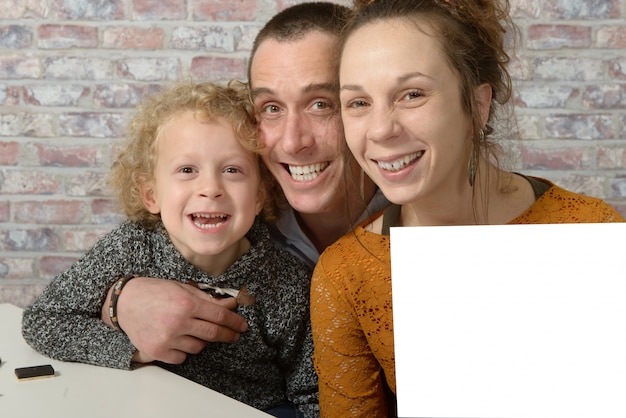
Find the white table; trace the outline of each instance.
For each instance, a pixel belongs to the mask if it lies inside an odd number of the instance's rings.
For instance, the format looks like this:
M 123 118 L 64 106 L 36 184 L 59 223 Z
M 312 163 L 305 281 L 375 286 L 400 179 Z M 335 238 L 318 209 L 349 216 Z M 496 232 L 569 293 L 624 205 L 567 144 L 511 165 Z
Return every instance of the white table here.
M 56 361 L 37 353 L 25 343 L 21 335 L 22 309 L 9 304 L 0 304 L 0 355 L 2 362 L 0 369 L 0 414 L 3 418 L 38 417 L 56 418 L 89 417 L 138 417 L 169 418 L 181 416 L 196 417 L 216 417 L 261 418 L 269 415 L 212 390 L 155 366 L 147 366 L 131 371 L 120 370 L 77 363 Z M 50 364 L 56 371 L 55 377 L 24 381 L 17 381 L 14 372 L 14 368 Z

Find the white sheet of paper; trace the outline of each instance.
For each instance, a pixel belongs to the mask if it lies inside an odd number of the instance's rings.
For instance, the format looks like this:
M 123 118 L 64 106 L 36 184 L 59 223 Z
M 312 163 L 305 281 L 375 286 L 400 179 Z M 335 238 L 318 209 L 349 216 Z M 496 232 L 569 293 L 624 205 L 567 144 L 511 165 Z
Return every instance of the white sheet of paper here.
M 398 407 L 399 417 L 626 418 L 626 223 L 616 224 L 586 224 L 408 227 L 391 229 L 392 285 Z

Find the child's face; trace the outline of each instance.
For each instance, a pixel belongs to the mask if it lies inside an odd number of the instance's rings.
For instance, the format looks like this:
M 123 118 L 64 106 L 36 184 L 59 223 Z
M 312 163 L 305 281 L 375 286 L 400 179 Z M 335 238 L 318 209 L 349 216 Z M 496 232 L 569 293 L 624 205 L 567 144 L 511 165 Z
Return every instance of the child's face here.
M 260 176 L 256 155 L 242 147 L 236 138 L 230 123 L 223 118 L 200 123 L 190 111 L 178 116 L 165 126 L 158 141 L 154 184 L 143 191 L 144 204 L 151 213 L 159 213 L 173 243 L 188 261 L 212 275 L 220 274 L 242 254 L 248 249 L 249 243 L 244 237 L 252 225 L 262 206 L 262 193 L 260 189 Z

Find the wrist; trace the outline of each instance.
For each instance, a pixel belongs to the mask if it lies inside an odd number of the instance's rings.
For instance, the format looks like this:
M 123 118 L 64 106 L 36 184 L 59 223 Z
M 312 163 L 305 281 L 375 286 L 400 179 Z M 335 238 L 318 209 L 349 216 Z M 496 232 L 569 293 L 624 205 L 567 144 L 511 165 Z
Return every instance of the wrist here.
M 110 321 L 110 325 L 117 330 L 122 331 L 118 319 L 118 306 L 119 298 L 124 288 L 129 281 L 138 276 L 136 275 L 124 275 L 118 279 L 112 287 L 109 292 L 108 317 Z

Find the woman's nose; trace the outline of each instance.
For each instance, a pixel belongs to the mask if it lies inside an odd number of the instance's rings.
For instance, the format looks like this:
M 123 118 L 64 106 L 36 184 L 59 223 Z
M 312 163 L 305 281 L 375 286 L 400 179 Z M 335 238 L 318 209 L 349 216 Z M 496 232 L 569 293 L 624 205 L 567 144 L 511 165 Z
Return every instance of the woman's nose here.
M 385 141 L 396 137 L 400 134 L 401 128 L 396 118 L 396 115 L 392 107 L 380 106 L 372 106 L 372 109 L 368 117 L 367 139 L 374 141 Z

